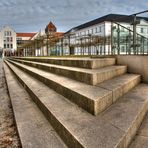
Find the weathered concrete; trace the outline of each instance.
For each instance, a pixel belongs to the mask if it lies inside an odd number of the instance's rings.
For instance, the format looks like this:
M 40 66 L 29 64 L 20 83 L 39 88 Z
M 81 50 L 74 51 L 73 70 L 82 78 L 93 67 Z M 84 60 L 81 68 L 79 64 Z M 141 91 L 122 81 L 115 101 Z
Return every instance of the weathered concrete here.
M 124 146 L 125 148 L 127 144 L 128 145 L 136 133 L 137 130 L 141 124 L 141 121 L 142 123 L 144 117 L 148 110 L 148 85 L 146 84 L 140 84 L 131 91 L 122 97 L 121 98 L 116 104 L 114 104 L 107 110 L 102 115 L 104 119 L 124 131 L 130 131 L 128 132 L 130 133 L 126 134 Z M 142 106 L 142 111 L 141 108 L 141 104 Z M 134 121 L 134 122 L 131 121 L 135 120 Z M 130 113 L 132 114 L 127 114 Z
M 18 135 L 16 131 L 16 126 L 14 121 L 15 121 L 13 114 L 13 112 L 10 98 L 8 92 L 8 88 L 7 88 L 5 76 L 3 66 L 3 60 L 2 62 L 0 58 L 0 148 L 20 148 L 21 146 L 21 144 Z
M 148 146 L 148 113 L 144 120 L 140 128 L 137 133 L 137 134 L 131 144 L 129 148 L 147 148 Z
M 94 69 L 75 68 L 73 67 L 61 66 L 52 64 L 48 64 L 36 62 L 21 60 L 16 59 L 12 58 L 11 59 L 11 60 L 27 65 L 41 69 L 49 72 L 65 76 L 69 78 L 83 82 L 88 84 L 95 85 L 99 83 L 117 76 L 126 73 L 127 69 L 127 67 L 125 66 L 109 66 L 104 68 Z M 98 62 L 99 64 L 99 61 Z
M 128 67 L 128 72 L 131 73 L 140 74 L 142 77 L 143 82 L 144 82 L 148 83 L 148 56 L 142 56 L 136 55 L 138 56 L 134 55 L 136 56 L 129 55 L 129 56 L 127 55 L 125 56 L 117 56 L 117 64 L 127 65 Z
M 104 110 L 109 106 L 112 104 L 112 92 L 108 90 L 101 88 L 85 84 L 68 78 L 43 71 L 38 69 L 21 64 L 16 62 L 10 61 L 12 63 L 24 71 L 30 74 L 45 84 L 49 87 L 53 89 L 57 92 L 64 96 L 84 109 L 93 114 L 96 115 L 100 112 Z
M 58 136 L 47 120 L 42 113 L 38 108 L 35 103 L 34 103 L 26 92 L 22 87 L 16 80 L 5 64 L 5 73 L 10 96 L 13 108 L 15 119 L 19 135 L 21 142 L 23 148 L 63 148 L 67 146 L 63 143 L 63 142 Z
M 113 97 L 113 102 L 114 102 L 130 90 L 140 83 L 141 79 L 141 76 L 140 75 L 132 74 L 125 74 L 120 76 L 119 76 L 112 79 L 104 82 L 103 83 L 96 85 L 99 87 L 112 91 Z
M 115 65 L 115 58 L 100 58 L 98 59 L 94 58 L 96 59 L 88 58 L 68 58 L 70 57 L 66 58 L 55 58 L 39 57 L 40 58 L 36 57 L 14 57 L 17 59 L 27 60 L 31 61 L 40 62 L 52 64 L 67 66 L 74 67 L 85 68 L 92 69 L 104 67 L 108 66 Z
M 144 116 L 148 110 L 148 85 L 142 84 L 140 85 L 124 96 L 107 110 L 104 113 L 97 116 L 93 116 L 89 114 L 72 103 L 70 102 L 62 96 L 58 94 L 39 81 L 30 76 L 12 65 L 13 64 L 8 64 L 11 68 L 17 77 L 27 90 L 51 123 L 61 137 L 69 147 L 74 147 L 109 148 L 118 148 L 116 147 L 126 148 L 135 134 L 139 126 L 142 121 Z

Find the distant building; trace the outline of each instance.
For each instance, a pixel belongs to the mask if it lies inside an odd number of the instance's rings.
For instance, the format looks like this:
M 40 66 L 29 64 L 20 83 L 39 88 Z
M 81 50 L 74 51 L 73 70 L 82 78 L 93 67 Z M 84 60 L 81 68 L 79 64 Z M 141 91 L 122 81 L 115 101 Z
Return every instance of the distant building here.
M 21 47 L 22 44 L 27 44 L 36 33 L 17 33 L 9 26 L 3 26 L 5 27 L 1 28 L 0 33 L 0 53 L 4 53 L 3 54 L 5 53 L 6 56 L 13 55 L 15 55 L 17 52 L 17 48 Z
M 7 53 L 9 52 L 13 53 L 15 52 L 17 48 L 16 37 L 16 32 L 9 26 L 3 26 L 5 27 L 1 28 L 0 33 L 0 49 L 7 52 Z
M 31 39 L 32 43 L 30 47 L 28 47 L 24 48 L 24 56 L 31 56 L 31 53 L 33 52 L 29 52 L 33 50 L 35 56 L 41 56 L 56 55 L 60 55 L 61 50 L 60 49 L 59 42 L 57 40 L 59 37 L 64 35 L 64 33 L 62 32 L 57 32 L 57 29 L 55 25 L 51 22 L 49 22 L 47 26 L 44 28 L 39 30 Z
M 17 33 L 17 39 L 16 37 L 17 43 L 17 47 L 18 47 L 22 44 L 27 44 L 30 39 L 31 41 L 31 37 L 32 38 L 37 34 L 35 33 Z
M 110 53 L 111 51 L 111 41 L 110 36 L 111 38 L 111 33 L 112 21 L 116 22 L 123 26 L 118 28 L 118 25 L 115 24 L 113 32 L 114 38 L 116 41 L 117 39 L 118 31 L 120 31 L 120 37 L 118 37 L 120 43 L 120 47 L 119 47 L 124 54 L 126 49 L 126 48 L 130 48 L 132 43 L 126 42 L 121 42 L 129 39 L 127 38 L 133 35 L 129 33 L 129 30 L 133 31 L 133 17 L 131 16 L 129 17 L 125 15 L 113 14 L 109 14 L 107 15 L 99 18 L 70 29 L 69 31 L 65 33 L 64 42 L 68 44 L 67 45 L 65 44 L 64 50 L 65 54 L 77 54 L 77 55 L 81 54 L 85 54 L 85 55 L 89 54 L 93 54 L 95 55 L 99 53 L 99 54 L 103 54 Z M 140 34 L 141 36 L 146 37 L 148 38 L 148 18 L 144 17 L 137 17 L 137 19 L 136 32 Z M 139 47 L 142 46 L 142 38 L 141 39 L 140 36 L 138 41 Z M 94 43 L 98 38 L 98 43 Z M 106 41 L 108 38 L 110 41 L 110 43 Z M 115 48 L 117 48 L 117 45 L 114 45 Z M 129 40 L 132 41 L 132 39 Z

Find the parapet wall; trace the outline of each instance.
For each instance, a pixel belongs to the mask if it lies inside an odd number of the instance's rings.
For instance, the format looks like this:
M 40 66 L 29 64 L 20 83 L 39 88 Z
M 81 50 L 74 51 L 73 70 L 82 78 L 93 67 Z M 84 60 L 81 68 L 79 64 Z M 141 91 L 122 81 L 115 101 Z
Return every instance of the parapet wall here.
M 131 73 L 140 74 L 142 77 L 142 81 L 146 83 L 148 83 L 148 56 L 132 55 L 120 55 L 118 56 L 117 57 L 117 64 L 122 65 L 127 65 L 128 67 L 128 72 Z

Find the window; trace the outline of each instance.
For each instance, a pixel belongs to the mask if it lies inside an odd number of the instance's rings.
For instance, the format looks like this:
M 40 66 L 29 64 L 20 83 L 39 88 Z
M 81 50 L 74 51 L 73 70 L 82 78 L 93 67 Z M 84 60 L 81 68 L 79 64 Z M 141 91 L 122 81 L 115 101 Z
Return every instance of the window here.
M 13 44 L 11 44 L 11 48 L 13 48 Z
M 125 47 L 123 45 L 121 48 L 121 52 L 124 52 L 125 51 Z
M 9 42 L 9 37 L 7 37 L 7 42 Z
M 9 31 L 7 31 L 7 36 L 9 36 Z
M 18 37 L 17 40 L 22 40 L 22 38 L 20 37 Z
M 6 37 L 4 37 L 4 42 L 6 42 Z
M 7 48 L 9 48 L 9 44 L 7 44 Z
M 141 33 L 144 33 L 144 28 L 141 28 Z
M 122 27 L 121 26 L 121 31 L 125 32 L 124 31 L 126 30 Z
M 101 32 L 101 25 L 98 29 L 98 32 Z
M 10 36 L 10 41 L 13 42 L 13 38 L 11 37 Z
M 86 35 L 86 31 L 84 31 L 84 35 Z
M 95 29 L 96 34 L 98 30 L 97 31 L 97 26 Z
M 6 44 L 4 44 L 4 48 L 6 48 Z
M 7 36 L 7 31 L 5 31 L 4 34 L 4 36 Z

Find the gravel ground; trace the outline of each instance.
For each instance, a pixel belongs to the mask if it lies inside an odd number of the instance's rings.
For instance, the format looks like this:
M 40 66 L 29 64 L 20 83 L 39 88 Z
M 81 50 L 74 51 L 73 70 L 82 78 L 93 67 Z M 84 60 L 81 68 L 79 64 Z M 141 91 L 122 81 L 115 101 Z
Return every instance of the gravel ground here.
M 20 142 L 17 133 L 16 127 L 14 121 L 12 109 L 10 99 L 8 95 L 7 87 L 6 84 L 5 80 L 4 73 L 2 65 L 2 61 L 0 58 L 0 148 L 20 148 Z

